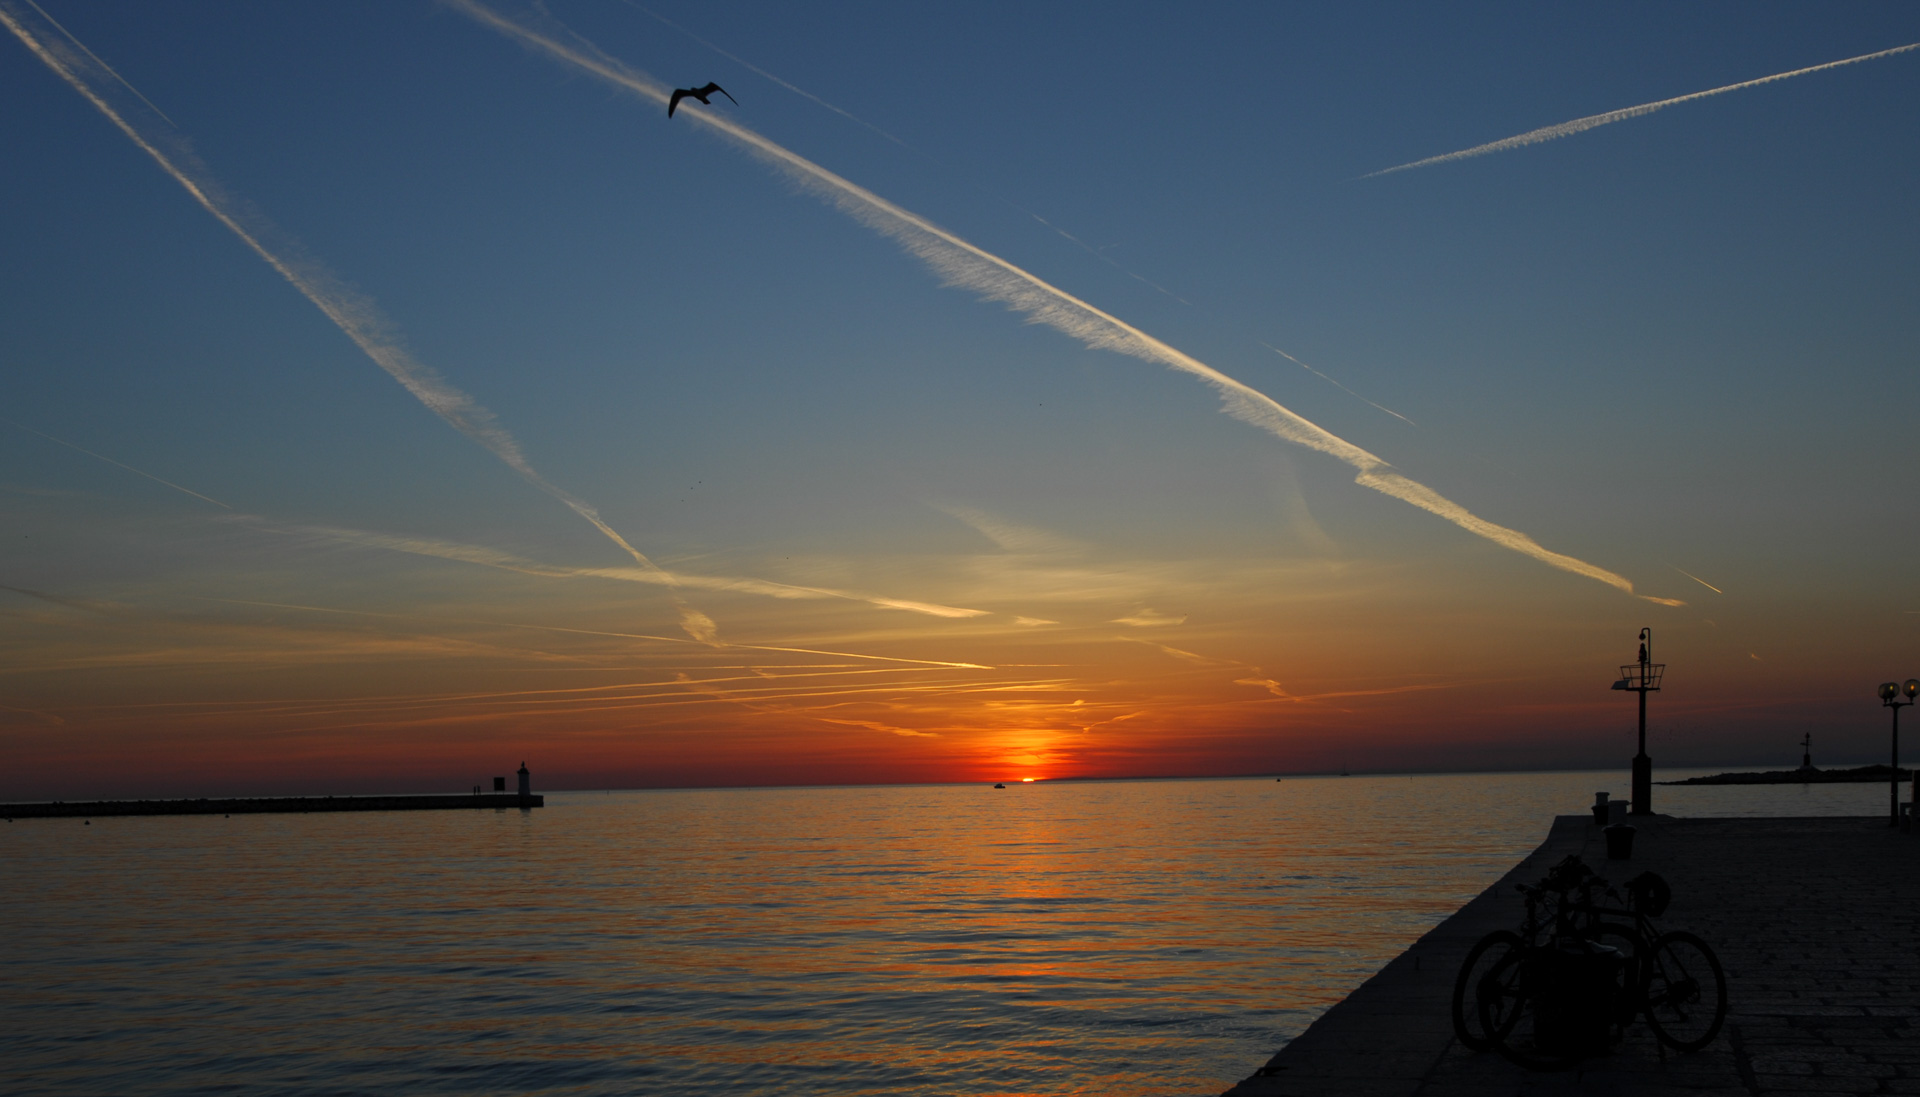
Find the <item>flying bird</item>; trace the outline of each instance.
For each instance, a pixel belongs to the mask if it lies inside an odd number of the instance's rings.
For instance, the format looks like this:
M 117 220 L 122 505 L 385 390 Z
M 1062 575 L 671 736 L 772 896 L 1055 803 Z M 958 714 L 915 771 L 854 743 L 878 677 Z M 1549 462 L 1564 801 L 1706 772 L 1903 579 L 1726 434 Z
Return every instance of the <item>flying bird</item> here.
M 716 83 L 710 82 L 703 87 L 696 89 L 675 89 L 670 99 L 667 117 L 672 117 L 679 102 L 684 98 L 691 97 L 696 99 L 704 105 L 710 105 L 709 96 L 715 92 L 719 92 L 737 105 L 737 101 Z

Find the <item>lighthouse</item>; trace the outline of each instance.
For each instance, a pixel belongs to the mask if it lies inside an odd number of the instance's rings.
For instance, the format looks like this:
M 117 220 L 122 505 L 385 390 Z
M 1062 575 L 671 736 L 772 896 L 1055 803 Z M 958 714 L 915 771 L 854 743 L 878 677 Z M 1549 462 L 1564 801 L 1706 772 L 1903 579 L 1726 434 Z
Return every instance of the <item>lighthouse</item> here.
M 530 774 L 524 761 L 517 772 L 518 780 L 518 794 L 523 802 L 531 797 Z

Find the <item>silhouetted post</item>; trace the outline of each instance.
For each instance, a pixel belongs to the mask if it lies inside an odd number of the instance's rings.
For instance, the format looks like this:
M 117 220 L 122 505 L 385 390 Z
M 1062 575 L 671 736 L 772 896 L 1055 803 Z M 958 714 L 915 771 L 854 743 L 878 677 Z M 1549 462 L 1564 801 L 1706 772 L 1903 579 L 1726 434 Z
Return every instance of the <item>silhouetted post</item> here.
M 1898 728 L 1898 714 L 1901 707 L 1914 704 L 1914 696 L 1920 693 L 1920 679 L 1910 678 L 1903 684 L 1891 682 L 1883 683 L 1878 689 L 1884 705 L 1892 710 L 1892 725 L 1890 773 L 1890 826 L 1897 827 L 1899 823 Z M 1916 774 L 1916 787 L 1920 787 L 1920 774 Z M 1903 692 L 1906 700 L 1901 699 Z
M 1647 693 L 1659 690 L 1666 665 L 1651 662 L 1651 629 L 1643 628 L 1639 633 L 1640 645 L 1637 663 L 1620 666 L 1621 677 L 1612 685 L 1611 689 L 1636 691 L 1639 695 L 1638 751 L 1632 761 L 1631 800 L 1630 815 L 1651 815 L 1651 760 L 1646 751 L 1646 715 Z
M 517 772 L 518 776 L 518 793 L 523 804 L 531 797 L 530 778 L 530 773 L 524 761 Z

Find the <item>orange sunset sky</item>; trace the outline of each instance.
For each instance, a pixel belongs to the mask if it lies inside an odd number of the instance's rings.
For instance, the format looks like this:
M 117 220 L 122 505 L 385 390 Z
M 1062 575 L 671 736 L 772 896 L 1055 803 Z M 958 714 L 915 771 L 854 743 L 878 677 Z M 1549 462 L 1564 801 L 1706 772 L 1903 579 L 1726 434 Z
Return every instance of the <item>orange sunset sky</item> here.
M 1885 759 L 1878 682 L 1920 674 L 1920 520 L 1913 505 L 1917 146 L 1909 139 L 1920 52 L 1894 52 L 1474 156 L 1361 177 L 1560 123 L 1920 41 L 1920 13 L 1900 6 L 1739 21 L 1721 9 L 1543 13 L 1529 26 L 1485 26 L 1474 13 L 1406 10 L 1386 21 L 1299 10 L 1212 8 L 1173 28 L 1138 11 L 1090 26 L 1061 10 L 1020 28 L 971 10 L 701 8 L 682 29 L 618 4 L 373 4 L 328 11 L 219 3 L 46 13 L 5 1 L 0 332 L 0 797 L 462 790 L 527 761 L 540 788 L 1006 780 L 1071 776 L 1626 767 L 1635 699 L 1607 688 L 1649 626 L 1668 687 L 1653 697 L 1651 753 L 1659 766 L 1796 765 L 1804 732 L 1822 764 Z M 662 110 L 665 90 L 712 78 L 739 99 Z M 1056 92 L 1036 97 L 1006 72 L 1054 73 Z M 1167 96 L 1201 71 L 1220 95 Z

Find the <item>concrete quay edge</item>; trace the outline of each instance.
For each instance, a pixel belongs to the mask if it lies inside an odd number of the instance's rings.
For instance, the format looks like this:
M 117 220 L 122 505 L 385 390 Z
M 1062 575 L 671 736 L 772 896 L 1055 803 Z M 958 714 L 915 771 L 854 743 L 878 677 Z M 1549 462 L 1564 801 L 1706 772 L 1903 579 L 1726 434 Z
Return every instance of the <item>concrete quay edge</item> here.
M 1920 1094 L 1920 836 L 1889 829 L 1885 818 L 1717 819 L 1633 818 L 1637 845 L 1629 861 L 1607 861 L 1601 831 L 1587 815 L 1557 817 L 1544 841 L 1497 882 L 1444 920 L 1293 1039 L 1252 1076 L 1227 1089 L 1225 1097 L 1458 1097 L 1568 1095 L 1695 1097 L 1773 1094 Z M 1612 1052 L 1563 1073 L 1533 1073 L 1459 1045 L 1451 1029 L 1450 996 L 1457 967 L 1474 942 L 1491 930 L 1514 927 L 1524 911 L 1514 884 L 1535 881 L 1567 854 L 1577 854 L 1617 885 L 1646 868 L 1664 874 L 1675 888 L 1675 905 L 1660 921 L 1663 928 L 1695 931 L 1716 949 L 1728 973 L 1730 1010 L 1726 1028 L 1705 1050 L 1684 1056 L 1661 1048 L 1641 1021 Z

